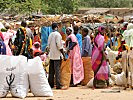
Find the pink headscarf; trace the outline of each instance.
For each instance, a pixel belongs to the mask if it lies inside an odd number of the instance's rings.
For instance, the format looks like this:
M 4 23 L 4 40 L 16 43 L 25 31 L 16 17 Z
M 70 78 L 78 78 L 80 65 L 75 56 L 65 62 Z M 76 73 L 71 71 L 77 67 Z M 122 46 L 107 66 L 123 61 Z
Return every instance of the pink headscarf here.
M 98 32 L 101 33 L 103 33 L 105 29 L 103 26 L 99 26 L 98 28 Z

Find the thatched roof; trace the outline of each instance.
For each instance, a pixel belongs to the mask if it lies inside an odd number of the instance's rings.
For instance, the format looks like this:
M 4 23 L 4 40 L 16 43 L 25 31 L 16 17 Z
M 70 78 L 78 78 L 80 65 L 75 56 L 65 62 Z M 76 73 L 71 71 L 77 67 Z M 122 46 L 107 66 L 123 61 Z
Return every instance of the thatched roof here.
M 90 10 L 84 13 L 87 14 L 103 14 L 109 11 L 109 9 L 103 8 L 98 9 L 100 8 L 95 8 Z

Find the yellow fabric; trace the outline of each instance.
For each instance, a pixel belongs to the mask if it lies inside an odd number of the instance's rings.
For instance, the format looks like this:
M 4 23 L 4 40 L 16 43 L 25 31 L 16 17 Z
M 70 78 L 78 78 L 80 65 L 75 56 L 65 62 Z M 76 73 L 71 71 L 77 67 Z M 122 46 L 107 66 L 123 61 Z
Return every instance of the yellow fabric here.
M 118 49 L 121 45 L 121 38 L 118 38 L 117 43 L 118 41 Z
M 20 28 L 24 31 L 25 31 L 27 30 L 25 28 L 21 26 Z M 26 32 L 24 32 L 24 33 L 25 33 Z
M 30 48 L 32 48 L 32 39 L 30 37 Z
M 127 44 L 124 44 L 124 45 L 126 48 L 126 50 L 129 50 L 129 48 Z

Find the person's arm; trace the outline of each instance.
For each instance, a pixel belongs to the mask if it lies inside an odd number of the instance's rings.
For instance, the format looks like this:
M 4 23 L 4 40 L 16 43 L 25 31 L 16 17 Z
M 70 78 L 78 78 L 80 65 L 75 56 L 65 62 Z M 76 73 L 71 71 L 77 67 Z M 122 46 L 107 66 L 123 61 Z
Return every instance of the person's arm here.
M 85 50 L 83 51 L 82 52 L 82 57 L 87 57 L 88 56 L 88 52 Z
M 15 42 L 14 40 L 14 44 L 16 47 L 19 43 L 19 35 L 20 29 L 18 29 L 16 35 Z
M 57 34 L 56 39 L 56 44 L 61 53 L 62 53 L 64 60 L 66 60 L 65 55 L 63 49 L 62 39 L 60 35 L 59 37 Z
M 63 50 L 63 49 L 60 49 L 61 54 L 62 53 L 64 60 L 65 62 L 66 60 L 65 54 Z
M 69 50 L 73 50 L 73 48 L 78 44 L 76 42 L 72 42 L 72 44 L 70 48 L 69 49 Z
M 103 55 L 104 56 L 106 60 L 108 60 L 107 55 L 105 51 L 106 51 L 106 48 L 105 43 L 102 51 Z
M 34 40 L 34 36 L 32 31 L 30 29 L 31 33 L 31 37 L 32 41 Z
M 50 50 L 51 37 L 50 35 L 48 38 L 48 43 L 46 48 L 47 56 L 49 54 Z
M 71 42 L 71 38 L 68 38 L 66 41 L 66 47 L 67 47 L 69 42 Z

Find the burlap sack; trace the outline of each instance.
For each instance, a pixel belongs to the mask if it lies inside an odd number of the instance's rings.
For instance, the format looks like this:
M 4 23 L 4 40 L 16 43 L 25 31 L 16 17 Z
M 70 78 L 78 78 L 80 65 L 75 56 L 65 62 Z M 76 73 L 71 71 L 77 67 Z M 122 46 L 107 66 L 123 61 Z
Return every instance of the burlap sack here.
M 92 69 L 91 57 L 82 57 L 83 64 L 84 70 L 84 78 L 82 82 L 81 81 L 81 85 L 87 85 L 88 82 L 94 77 L 94 73 Z
M 66 61 L 62 61 L 61 70 L 61 83 L 64 87 L 65 86 L 69 87 L 71 78 L 71 67 L 70 60 L 68 58 Z

